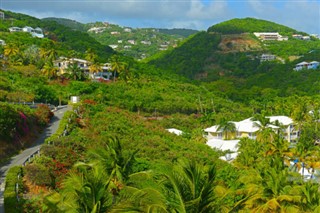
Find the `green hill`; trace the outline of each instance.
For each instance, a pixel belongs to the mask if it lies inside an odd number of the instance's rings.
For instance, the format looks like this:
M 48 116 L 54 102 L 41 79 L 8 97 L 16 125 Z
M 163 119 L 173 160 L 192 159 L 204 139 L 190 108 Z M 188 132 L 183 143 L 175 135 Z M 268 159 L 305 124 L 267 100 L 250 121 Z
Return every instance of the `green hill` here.
M 249 18 L 240 19 L 236 18 L 237 19 L 233 19 L 211 26 L 208 30 L 208 32 L 213 32 L 225 34 L 236 34 L 243 33 L 264 32 L 273 32 L 286 33 L 284 34 L 291 33 L 296 33 L 297 31 L 291 28 L 272 22 L 264 20 Z
M 97 52 L 98 55 L 103 59 L 107 58 L 114 53 L 113 49 L 106 45 L 102 45 L 89 35 L 85 32 L 78 31 L 65 26 L 60 24 L 56 20 L 46 19 L 42 20 L 26 15 L 18 13 L 14 13 L 10 11 L 3 11 L 5 15 L 5 19 L 0 23 L 0 28 L 1 38 L 8 42 L 15 42 L 21 43 L 25 46 L 32 46 L 30 45 L 35 44 L 39 47 L 48 43 L 48 39 L 55 43 L 55 49 L 61 53 L 61 54 L 68 55 L 71 50 L 77 52 L 82 55 L 90 48 Z M 33 38 L 27 34 L 23 33 L 9 33 L 9 27 L 14 27 L 22 27 L 29 26 L 34 28 L 39 27 L 44 31 L 45 38 L 41 42 L 38 38 Z
M 48 21 L 54 21 L 60 24 L 70 28 L 74 30 L 85 31 L 86 31 L 85 24 L 78 22 L 77 21 L 64 18 L 60 18 L 50 17 L 48 18 L 44 18 L 41 20 Z
M 287 89 L 290 88 L 299 88 L 300 93 L 309 94 L 316 92 L 311 87 L 317 81 L 318 77 L 317 72 L 305 71 L 297 73 L 292 70 L 296 64 L 302 61 L 320 61 L 320 40 L 311 38 L 310 40 L 301 40 L 291 37 L 298 31 L 281 25 L 266 21 L 249 18 L 244 19 L 233 19 L 210 27 L 207 32 L 201 32 L 191 37 L 176 48 L 152 58 L 148 63 L 156 66 L 164 70 L 169 70 L 173 73 L 177 73 L 192 79 L 209 82 L 206 86 L 214 91 L 219 90 L 233 100 L 247 101 L 261 97 L 249 93 L 254 86 L 257 94 L 267 88 L 277 90 L 277 94 L 286 95 L 291 95 L 295 89 Z M 279 34 L 288 36 L 288 41 L 262 41 L 252 34 L 256 31 L 264 31 L 282 32 Z M 276 60 L 264 62 L 259 61 L 262 54 L 275 54 Z

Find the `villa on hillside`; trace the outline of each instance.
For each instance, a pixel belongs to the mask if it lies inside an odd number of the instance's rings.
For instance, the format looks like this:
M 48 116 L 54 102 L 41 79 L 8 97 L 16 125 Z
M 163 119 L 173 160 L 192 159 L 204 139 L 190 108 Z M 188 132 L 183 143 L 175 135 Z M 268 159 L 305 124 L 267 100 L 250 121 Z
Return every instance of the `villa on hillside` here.
M 105 31 L 106 27 L 95 27 L 91 28 L 87 31 L 89 32 L 93 32 L 97 34 L 97 33 L 101 33 Z
M 296 39 L 303 40 L 310 40 L 311 39 L 310 36 L 304 36 L 300 34 L 293 34 L 292 37 Z
M 58 72 L 60 75 L 68 72 L 67 70 L 69 66 L 74 65 L 72 64 L 77 64 L 77 68 L 78 67 L 84 72 L 87 74 L 93 79 L 98 79 L 109 80 L 111 75 L 112 75 L 110 63 L 106 63 L 101 65 L 101 69 L 100 72 L 95 73 L 91 73 L 89 74 L 89 69 L 91 62 L 88 61 L 83 59 L 71 58 L 60 57 L 59 59 L 54 61 L 54 66 L 58 68 L 59 69 Z
M 78 67 L 85 72 L 88 72 L 89 70 L 89 61 L 81 59 L 74 58 L 70 58 L 70 59 L 64 57 L 60 57 L 59 59 L 54 61 L 54 67 L 55 65 L 58 69 L 59 67 L 59 73 L 62 74 L 66 73 L 69 66 L 74 65 L 72 64 L 77 64 Z
M 320 63 L 317 61 L 307 62 L 303 61 L 303 62 L 296 64 L 295 68 L 292 70 L 299 71 L 305 69 L 316 69 L 318 68 Z
M 219 149 L 223 151 L 227 151 L 228 150 L 233 152 L 227 156 L 221 157 L 221 159 L 230 161 L 236 158 L 238 149 L 238 144 L 241 138 L 245 138 L 246 137 L 252 139 L 256 139 L 259 128 L 258 126 L 260 125 L 259 121 L 253 121 L 251 117 L 246 119 L 238 122 L 229 121 L 235 125 L 235 130 L 225 134 L 223 130 L 219 128 L 219 125 L 215 125 L 204 130 L 208 134 L 206 135 L 207 141 L 207 145 L 213 148 Z M 286 116 L 268 116 L 270 123 L 278 122 L 281 126 L 277 126 L 273 124 L 269 124 L 267 127 L 272 129 L 275 131 L 281 130 L 283 136 L 288 142 L 292 143 L 296 143 L 299 136 L 299 132 L 295 128 L 294 123 L 292 119 Z
M 258 124 L 260 123 L 257 121 L 253 121 L 252 118 L 250 118 L 237 122 L 230 121 L 235 124 L 235 131 L 230 133 L 228 136 L 231 139 L 237 139 L 241 138 L 246 137 L 253 139 L 256 139 L 256 134 L 259 130 Z M 296 142 L 298 136 L 298 132 L 295 130 L 293 120 L 290 118 L 286 116 L 269 116 L 270 122 L 273 123 L 277 121 L 281 124 L 282 132 L 285 139 L 289 142 Z M 223 129 L 219 129 L 219 125 L 215 125 L 213 126 L 205 129 L 204 131 L 208 133 L 207 139 L 208 137 L 209 141 L 211 139 L 220 139 L 224 140 L 226 139 L 224 134 L 223 133 Z M 280 128 L 279 126 L 269 124 L 268 127 L 273 128 L 271 129 L 276 130 Z
M 276 59 L 276 56 L 271 54 L 262 54 L 260 58 L 260 62 L 268 61 L 272 61 Z
M 37 28 L 33 28 L 28 26 L 26 26 L 22 28 L 18 27 L 10 27 L 9 30 L 11 32 L 25 32 L 29 33 L 34 37 L 40 38 L 44 38 L 44 35 L 42 29 L 38 27 Z
M 288 40 L 288 37 L 283 36 L 281 35 L 277 32 L 254 32 L 254 35 L 258 38 L 263 41 L 284 41 Z

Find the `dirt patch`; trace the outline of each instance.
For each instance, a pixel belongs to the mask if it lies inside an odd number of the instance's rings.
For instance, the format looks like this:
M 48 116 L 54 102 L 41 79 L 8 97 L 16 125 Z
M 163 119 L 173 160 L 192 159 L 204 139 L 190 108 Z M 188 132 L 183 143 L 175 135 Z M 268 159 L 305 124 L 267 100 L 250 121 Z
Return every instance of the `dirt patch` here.
M 239 34 L 235 35 L 223 35 L 222 38 L 221 43 L 220 41 L 219 47 L 224 53 L 233 52 L 238 52 L 253 51 L 262 50 L 262 48 L 260 42 L 250 37 L 250 35 L 244 34 Z
M 45 195 L 49 194 L 49 190 L 45 186 L 41 186 L 35 185 L 26 178 L 24 177 L 23 181 L 24 187 L 24 196 L 31 197 L 29 196 Z

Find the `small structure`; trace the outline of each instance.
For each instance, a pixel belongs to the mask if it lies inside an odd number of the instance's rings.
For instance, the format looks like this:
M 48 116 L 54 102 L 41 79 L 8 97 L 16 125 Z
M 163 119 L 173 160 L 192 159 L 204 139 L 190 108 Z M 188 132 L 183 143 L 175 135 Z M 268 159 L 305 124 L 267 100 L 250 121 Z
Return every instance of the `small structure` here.
M 173 128 L 168 128 L 170 129 L 165 129 L 169 132 L 175 134 L 179 136 L 181 136 L 183 133 L 183 131 Z
M 109 47 L 111 47 L 113 49 L 117 49 L 118 47 L 118 45 L 114 44 L 110 44 Z
M 130 28 L 126 28 L 125 27 L 124 32 L 128 32 L 128 33 L 132 32 L 132 29 Z
M 295 71 L 299 71 L 305 69 L 316 69 L 318 68 L 320 63 L 317 61 L 308 62 L 302 61 L 304 62 L 301 62 L 297 64 L 296 65 L 294 69 Z
M 76 104 L 74 103 L 79 103 L 80 101 L 80 97 L 78 96 L 71 96 L 70 101 L 72 102 L 70 103 Z
M 133 45 L 135 45 L 135 40 L 128 40 L 128 44 L 129 43 Z
M 105 31 L 106 27 L 92 27 L 94 28 L 90 28 L 88 31 L 88 32 L 92 32 L 97 33 L 95 34 L 101 33 Z
M 262 54 L 260 58 L 260 62 L 268 61 L 272 61 L 276 59 L 276 56 L 271 54 Z
M 117 31 L 114 31 L 109 34 L 114 35 L 119 35 L 121 33 Z
M 0 19 L 3 20 L 5 19 L 5 15 L 4 12 L 0 11 Z
M 0 40 L 0 45 L 4 46 L 5 45 L 6 45 L 5 41 L 1 39 Z
M 141 44 L 147 45 L 151 45 L 151 41 L 147 41 L 143 40 L 142 42 L 141 40 Z
M 18 27 L 10 27 L 9 30 L 11 32 L 21 32 L 22 30 L 22 28 Z
M 305 40 L 310 40 L 310 36 L 304 36 L 300 34 L 293 34 L 292 37 L 296 39 Z

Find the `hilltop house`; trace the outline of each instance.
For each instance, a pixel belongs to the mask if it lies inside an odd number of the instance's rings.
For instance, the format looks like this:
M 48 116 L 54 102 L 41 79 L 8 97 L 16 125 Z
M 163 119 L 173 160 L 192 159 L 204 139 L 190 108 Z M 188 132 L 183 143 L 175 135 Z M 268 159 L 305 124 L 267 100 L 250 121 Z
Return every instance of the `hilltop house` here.
M 300 34 L 293 34 L 292 37 L 296 39 L 305 40 L 310 40 L 310 36 L 304 36 Z
M 95 27 L 91 28 L 87 31 L 89 32 L 93 32 L 97 34 L 97 33 L 101 33 L 105 31 L 106 27 Z
M 288 40 L 288 37 L 285 37 L 281 35 L 277 32 L 254 32 L 254 35 L 263 41 L 273 41 L 271 40 L 278 41 L 283 41 Z
M 320 63 L 317 61 L 307 62 L 303 61 L 303 62 L 296 64 L 295 68 L 294 69 L 295 71 L 299 71 L 305 69 L 316 69 L 318 68 Z
M 257 121 L 252 121 L 252 117 L 247 119 L 237 122 L 230 121 L 235 124 L 235 131 L 228 134 L 228 138 L 233 139 L 237 139 L 245 137 L 247 137 L 251 139 L 256 139 L 256 134 L 259 130 L 258 124 L 260 123 Z M 295 130 L 293 120 L 290 118 L 286 116 L 270 116 L 266 118 L 269 118 L 271 123 L 278 121 L 281 125 L 281 127 L 274 125 L 267 125 L 274 130 L 278 130 L 280 128 L 282 129 L 283 137 L 289 142 L 296 142 L 298 136 L 298 132 Z M 205 129 L 204 131 L 208 134 L 207 138 L 209 139 L 207 140 L 216 139 L 226 140 L 224 133 L 223 135 L 223 129 L 219 129 L 219 125 L 215 125 L 213 126 Z

